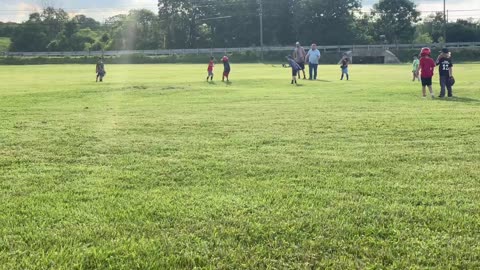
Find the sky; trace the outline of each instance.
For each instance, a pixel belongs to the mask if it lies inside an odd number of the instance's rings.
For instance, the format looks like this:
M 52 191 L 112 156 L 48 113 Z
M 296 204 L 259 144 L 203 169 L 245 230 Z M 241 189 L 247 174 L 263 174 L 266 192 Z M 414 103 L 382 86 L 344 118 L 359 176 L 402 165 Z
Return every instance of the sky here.
M 97 20 L 102 21 L 109 17 L 117 14 L 124 13 L 131 9 L 147 8 L 156 11 L 157 0 L 63 0 L 0 0 L 0 21 L 7 22 L 5 21 L 21 22 L 27 19 L 30 13 L 41 10 L 45 6 L 53 6 L 57 8 L 63 8 L 72 15 L 79 14 L 84 14 Z M 447 0 L 447 9 L 453 10 L 449 12 L 449 20 L 455 20 L 459 18 L 473 18 L 480 19 L 480 0 Z M 443 0 L 414 0 L 419 10 L 429 12 L 443 10 Z M 378 0 L 363 0 L 363 7 L 367 9 Z

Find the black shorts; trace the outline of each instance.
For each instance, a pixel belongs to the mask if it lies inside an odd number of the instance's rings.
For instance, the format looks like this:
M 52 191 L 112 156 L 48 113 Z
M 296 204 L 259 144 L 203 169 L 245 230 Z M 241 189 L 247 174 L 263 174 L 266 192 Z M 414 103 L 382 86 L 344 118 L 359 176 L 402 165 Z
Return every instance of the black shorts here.
M 422 86 L 432 86 L 432 78 L 421 78 L 422 84 Z
M 300 66 L 301 70 L 305 70 L 305 63 L 296 63 Z
M 298 72 L 297 70 L 293 69 L 292 70 L 292 76 L 297 76 Z

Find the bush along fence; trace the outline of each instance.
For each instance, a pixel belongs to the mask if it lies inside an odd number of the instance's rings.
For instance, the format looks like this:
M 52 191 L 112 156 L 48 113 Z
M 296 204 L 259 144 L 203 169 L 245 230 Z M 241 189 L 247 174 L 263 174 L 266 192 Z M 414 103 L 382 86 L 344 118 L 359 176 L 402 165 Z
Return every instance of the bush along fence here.
M 208 61 L 208 57 L 212 55 L 219 59 L 224 55 L 229 55 L 234 63 L 256 63 L 260 62 L 273 63 L 283 63 L 285 56 L 292 53 L 294 47 L 265 47 L 263 51 L 255 47 L 253 48 L 219 49 L 179 50 L 155 51 L 160 53 L 155 54 L 150 51 L 128 51 L 106 52 L 52 52 L 44 53 L 34 52 L 28 53 L 14 52 L 4 53 L 0 58 L 0 65 L 28 65 L 51 64 L 94 64 L 102 55 L 107 64 L 146 64 L 179 63 L 194 63 L 203 64 Z M 343 53 L 348 51 L 389 49 L 399 58 L 401 62 L 410 62 L 414 54 L 418 54 L 420 48 L 427 46 L 433 48 L 433 53 L 445 46 L 449 48 L 452 52 L 456 62 L 465 62 L 480 61 L 480 43 L 453 43 L 444 45 L 440 44 L 399 45 L 353 46 L 334 46 L 320 47 L 322 54 L 321 62 L 324 64 L 337 64 Z M 356 57 L 353 63 L 360 64 L 365 64 L 382 63 L 381 59 L 377 57 Z M 162 54 L 168 52 L 168 54 Z

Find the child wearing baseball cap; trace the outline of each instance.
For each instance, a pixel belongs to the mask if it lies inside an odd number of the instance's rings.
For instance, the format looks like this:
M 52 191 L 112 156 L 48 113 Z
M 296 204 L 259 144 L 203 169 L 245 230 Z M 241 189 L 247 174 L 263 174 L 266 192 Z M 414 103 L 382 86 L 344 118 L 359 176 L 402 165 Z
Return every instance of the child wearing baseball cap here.
M 432 79 L 434 74 L 434 70 L 436 66 L 435 62 L 431 57 L 431 52 L 430 48 L 423 48 L 421 51 L 421 57 L 419 66 L 417 72 L 421 70 L 421 74 L 422 90 L 423 98 L 426 98 L 426 88 L 428 87 L 432 99 L 436 98 L 435 97 L 432 86 Z
M 212 55 L 210 58 L 210 60 L 208 66 L 207 73 L 208 71 L 207 81 L 208 83 L 208 80 L 213 81 L 214 74 L 213 70 L 214 72 L 215 64 L 215 59 Z
M 448 90 L 448 97 L 453 97 L 453 90 L 452 88 L 454 79 L 453 78 L 453 64 L 450 51 L 445 47 L 440 53 L 437 59 L 436 64 L 439 68 L 439 72 L 440 82 L 441 87 L 440 98 L 444 98 L 447 90 Z

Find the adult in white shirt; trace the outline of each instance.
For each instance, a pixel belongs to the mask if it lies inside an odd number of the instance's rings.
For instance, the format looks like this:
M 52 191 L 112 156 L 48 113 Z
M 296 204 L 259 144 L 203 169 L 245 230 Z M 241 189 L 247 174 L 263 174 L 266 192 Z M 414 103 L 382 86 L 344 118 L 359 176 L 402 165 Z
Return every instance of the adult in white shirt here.
M 317 45 L 316 44 L 312 44 L 311 48 L 307 54 L 305 58 L 305 61 L 309 63 L 309 80 L 317 80 L 319 62 L 321 55 L 320 51 L 317 49 Z

